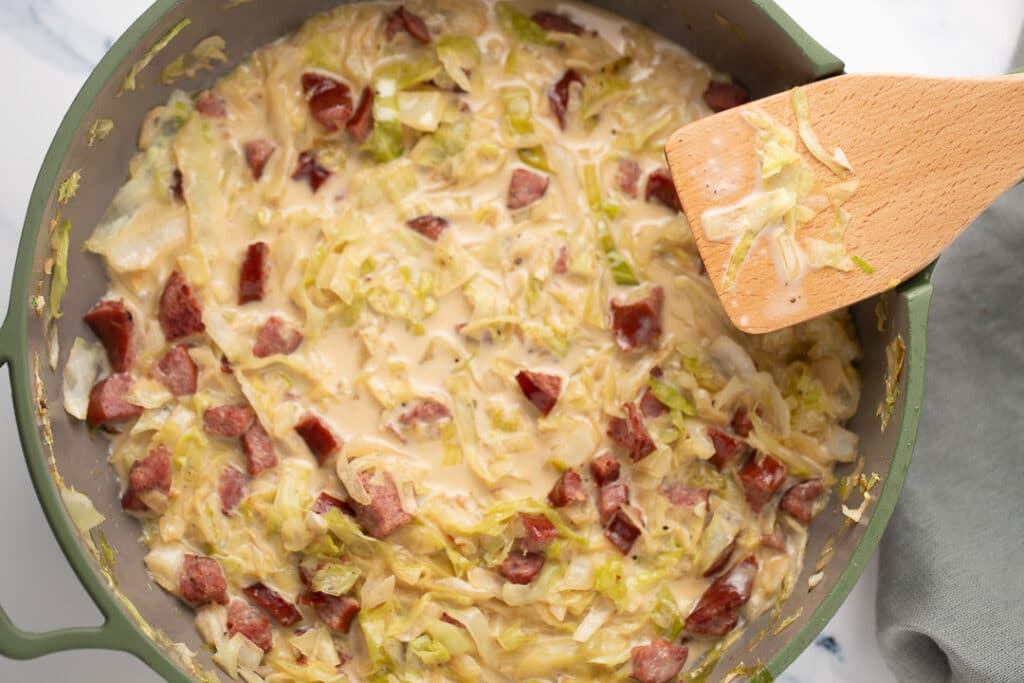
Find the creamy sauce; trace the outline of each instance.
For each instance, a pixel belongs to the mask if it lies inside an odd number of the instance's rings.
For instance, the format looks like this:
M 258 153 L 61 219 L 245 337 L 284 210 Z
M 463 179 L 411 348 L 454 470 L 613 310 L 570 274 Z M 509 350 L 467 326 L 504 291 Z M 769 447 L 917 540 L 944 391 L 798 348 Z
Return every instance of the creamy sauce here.
M 226 119 L 203 117 L 183 98 L 153 113 L 129 182 L 88 247 L 108 259 L 111 298 L 126 300 L 141 327 L 132 400 L 148 410 L 135 426 L 114 438 L 111 461 L 121 477 L 157 443 L 173 451 L 174 481 L 166 511 L 145 521 L 145 540 L 155 546 L 148 562 L 157 583 L 174 592 L 182 551 L 218 559 L 232 595 L 259 580 L 293 602 L 303 590 L 297 567 L 330 537 L 317 514 L 272 521 L 282 502 L 282 470 L 311 472 L 300 494 L 306 511 L 321 492 L 353 499 L 352 472 L 390 472 L 414 521 L 363 556 L 345 551 L 339 559 L 359 567 L 363 577 L 353 591 L 364 610 L 349 634 L 330 633 L 305 606 L 305 621 L 331 646 L 311 652 L 289 629 L 275 628 L 274 646 L 250 672 L 267 680 L 379 680 L 384 670 L 408 680 L 621 680 L 630 673 L 630 648 L 677 631 L 711 581 L 700 576 L 702 536 L 711 514 L 737 518 L 737 559 L 753 554 L 761 567 L 743 618 L 753 618 L 785 595 L 784 578 L 799 573 L 806 531 L 769 503 L 759 515 L 748 508 L 730 470 L 721 475 L 706 462 L 715 453 L 706 425 L 727 429 L 736 407 L 759 408 L 765 417 L 748 442 L 782 459 L 794 477 L 829 476 L 833 462 L 850 454 L 828 452 L 826 444 L 856 407 L 860 386 L 851 364 L 858 354 L 844 313 L 774 335 L 748 339 L 730 326 L 699 263 L 685 217 L 656 201 L 644 201 L 644 179 L 663 164 L 663 143 L 674 129 L 710 112 L 701 99 L 711 71 L 684 51 L 620 19 L 574 3 L 557 6 L 601 37 L 585 35 L 560 46 L 528 46 L 498 29 L 491 4 L 435 0 L 407 5 L 426 20 L 435 40 L 450 32 L 472 36 L 483 53 L 468 94 L 441 93 L 443 126 L 464 122 L 463 151 L 432 165 L 423 162 L 435 132 L 406 130 L 406 154 L 379 166 L 343 133 L 330 135 L 311 116 L 300 86 L 302 73 L 315 69 L 350 84 L 356 97 L 382 63 L 434 54 L 402 34 L 391 44 L 383 39 L 383 17 L 394 7 L 377 4 L 345 6 L 255 54 L 213 88 L 226 104 Z M 559 538 L 533 585 L 513 588 L 495 570 L 514 539 L 514 515 L 490 532 L 473 531 L 501 502 L 527 500 L 540 509 L 563 468 L 578 469 L 594 499 L 587 466 L 605 451 L 617 455 L 646 529 L 626 557 L 606 540 L 593 501 L 555 511 L 578 539 Z M 207 330 L 190 352 L 200 369 L 198 394 L 177 401 L 147 374 L 167 346 L 157 321 L 160 292 L 174 270 L 181 270 L 198 293 Z M 238 513 L 223 516 L 217 498 L 217 476 L 225 465 L 246 466 L 238 442 L 206 436 L 201 428 L 205 408 L 248 401 L 275 443 L 279 466 L 249 481 Z M 693 408 L 647 421 L 658 450 L 636 465 L 607 435 L 609 420 L 643 395 L 656 366 Z M 626 54 L 633 60 L 620 74 L 629 89 L 608 93 L 588 123 L 574 89 L 565 132 L 548 109 L 547 90 L 571 67 L 596 83 L 599 70 Z M 474 606 L 492 640 L 428 666 L 407 651 L 429 623 Z M 665 290 L 661 337 L 647 350 L 621 352 L 611 328 L 609 302 L 642 299 L 656 283 Z M 542 145 L 552 172 L 545 197 L 518 212 L 505 208 L 510 175 L 524 165 L 516 151 Z M 237 305 L 239 271 L 247 247 L 258 240 L 269 243 L 271 273 L 262 302 Z M 320 468 L 294 426 L 308 412 L 321 417 L 346 443 L 334 460 Z M 304 333 L 304 343 L 290 356 L 253 357 L 256 333 L 272 314 Z M 562 393 L 550 415 L 541 418 L 515 382 L 520 369 L 560 376 Z M 505 117 L 500 92 L 522 86 L 530 93 L 532 133 L 516 133 Z M 455 417 L 417 431 L 397 426 L 397 417 L 427 398 L 447 406 Z M 291 177 L 301 152 L 313 149 L 332 175 L 318 191 Z M 662 491 L 669 482 L 712 488 L 711 506 L 673 507 Z M 276 148 L 259 183 L 254 181 L 241 147 L 253 139 L 271 140 Z M 627 258 L 640 285 L 617 285 L 601 242 L 604 231 Z M 227 646 L 223 607 L 202 608 L 199 629 L 221 651 Z M 406 221 L 426 213 L 444 217 L 450 224 L 436 244 L 407 228 Z M 614 177 L 623 158 L 641 166 L 638 199 L 619 190 Z M 621 600 L 594 591 L 596 570 L 618 564 Z M 802 368 L 820 403 L 808 408 L 788 390 Z M 388 653 L 375 655 L 366 640 L 386 607 Z M 586 639 L 570 637 L 593 610 L 608 612 L 604 625 Z M 764 548 L 760 541 L 778 527 L 786 532 L 787 553 Z M 182 172 L 185 203 L 176 202 L 168 190 L 175 167 Z M 699 638 L 689 643 L 691 667 L 716 640 Z M 467 580 L 461 600 L 450 597 L 452 576 Z M 568 252 L 568 273 L 554 272 L 561 250 Z M 462 555 L 470 573 L 448 564 L 452 552 Z M 675 617 L 653 623 L 655 609 Z M 340 670 L 337 650 L 353 658 Z M 514 648 L 510 632 L 527 634 Z

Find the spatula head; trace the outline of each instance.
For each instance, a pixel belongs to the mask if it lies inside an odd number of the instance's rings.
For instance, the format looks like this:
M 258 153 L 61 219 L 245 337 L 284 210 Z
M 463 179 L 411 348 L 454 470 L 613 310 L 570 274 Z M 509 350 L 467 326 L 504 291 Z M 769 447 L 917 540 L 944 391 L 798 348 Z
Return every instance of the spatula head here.
M 989 203 L 1024 175 L 1024 149 L 1018 127 L 1008 123 L 1024 109 L 1024 81 L 1019 77 L 979 80 L 850 75 L 805 86 L 813 128 L 828 151 L 841 147 L 859 184 L 855 194 L 843 207 L 851 217 L 844 239 L 846 251 L 860 265 L 846 272 L 827 267 L 807 270 L 794 282 L 786 282 L 768 230 L 759 234 L 732 288 L 726 287 L 725 276 L 735 241 L 710 241 L 701 226 L 706 210 L 738 204 L 760 187 L 755 129 L 743 118 L 743 112 L 756 107 L 796 134 L 798 124 L 790 93 L 783 93 L 702 119 L 677 131 L 668 142 L 667 156 L 682 203 L 707 271 L 732 322 L 743 331 L 760 334 L 792 325 L 857 302 L 891 288 L 926 267 Z M 836 217 L 828 208 L 798 230 L 797 240 L 824 236 Z M 797 147 L 824 187 L 842 180 L 812 155 L 798 138 Z M 980 111 L 994 99 L 1007 102 L 1001 113 Z

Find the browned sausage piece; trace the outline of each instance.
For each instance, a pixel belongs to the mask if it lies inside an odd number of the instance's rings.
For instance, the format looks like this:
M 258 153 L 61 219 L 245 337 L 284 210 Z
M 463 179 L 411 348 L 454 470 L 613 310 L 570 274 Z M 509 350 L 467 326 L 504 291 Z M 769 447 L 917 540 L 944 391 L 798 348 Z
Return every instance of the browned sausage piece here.
M 254 421 L 242 436 L 242 449 L 245 453 L 245 457 L 249 459 L 249 476 L 257 477 L 273 467 L 277 464 L 277 456 L 274 452 L 274 443 L 270 440 L 270 436 L 258 421 Z
M 584 32 L 584 28 L 565 15 L 547 11 L 538 11 L 532 15 L 531 19 L 547 32 L 566 33 L 579 36 Z
M 523 585 L 531 583 L 541 571 L 546 560 L 545 555 L 538 553 L 523 553 L 514 549 L 498 567 L 498 571 L 510 582 L 519 585 Z
M 744 406 L 739 406 L 735 412 L 731 424 L 733 431 L 741 437 L 746 438 L 750 434 L 753 429 L 753 424 L 749 414 L 748 409 Z
M 294 605 L 286 600 L 274 590 L 261 583 L 256 583 L 243 589 L 243 593 L 272 616 L 281 626 L 290 627 L 302 621 L 302 615 Z
M 244 148 L 244 153 L 248 164 L 251 170 L 254 180 L 258 182 L 262 178 L 266 165 L 276 149 L 270 142 L 264 139 L 259 139 L 245 143 Z
M 632 676 L 640 683 L 668 683 L 674 679 L 685 665 L 688 655 L 688 647 L 673 644 L 667 639 L 657 639 L 646 645 L 632 648 Z
M 804 524 L 809 524 L 814 517 L 816 503 L 825 491 L 824 482 L 820 479 L 815 478 L 797 484 L 786 491 L 780 503 L 780 508 Z
M 738 473 L 738 477 L 743 488 L 748 503 L 754 512 L 759 512 L 785 480 L 787 473 L 786 467 L 771 455 L 763 454 L 762 456 L 752 458 Z
M 402 5 L 399 8 L 387 16 L 385 26 L 385 35 L 388 41 L 393 40 L 400 32 L 405 31 L 415 40 L 424 45 L 431 44 L 431 35 L 424 21 L 417 15 L 407 10 Z
M 724 469 L 728 464 L 742 458 L 750 448 L 745 443 L 720 430 L 710 427 L 708 427 L 708 434 L 712 441 L 716 453 L 710 458 L 709 462 L 720 470 Z
M 331 171 L 326 168 L 319 163 L 314 152 L 310 151 L 303 151 L 299 156 L 296 168 L 292 175 L 292 179 L 297 181 L 306 180 L 309 184 L 312 191 L 316 193 L 320 188 L 332 175 Z
M 314 72 L 307 72 L 302 75 L 302 87 L 312 115 L 323 127 L 332 132 L 341 130 L 349 120 L 353 112 L 353 104 L 350 94 L 350 89 L 347 85 L 325 75 Z
M 597 504 L 599 513 L 599 517 L 602 524 L 607 524 L 615 513 L 622 507 L 628 504 L 629 500 L 629 489 L 627 485 L 621 482 L 617 482 L 601 487 L 598 496 L 598 500 Z
M 311 591 L 303 595 L 300 599 L 300 603 L 313 606 L 324 623 L 333 631 L 347 634 L 353 621 L 360 610 L 360 604 L 356 599 L 346 596 L 339 597 Z
M 121 503 L 123 509 L 135 512 L 145 512 L 149 509 L 140 496 L 151 491 L 158 491 L 166 494 L 170 493 L 172 481 L 172 470 L 170 453 L 167 447 L 161 444 L 150 451 L 146 457 L 133 463 L 129 471 L 129 484 L 122 498 Z
M 205 432 L 210 435 L 228 438 L 239 438 L 252 426 L 255 420 L 255 414 L 249 406 L 243 405 L 226 405 L 207 409 L 203 413 L 203 427 Z
M 289 355 L 296 351 L 302 343 L 303 337 L 301 332 L 289 326 L 279 318 L 273 315 L 258 332 L 257 339 L 252 352 L 256 358 L 264 358 L 276 355 Z
M 437 401 L 431 399 L 427 399 L 420 402 L 414 407 L 399 416 L 397 421 L 403 426 L 411 426 L 417 424 L 428 424 L 447 419 L 451 417 L 451 412 L 447 406 Z
M 272 627 L 269 619 L 243 600 L 233 600 L 228 608 L 227 619 L 227 624 L 229 635 L 241 634 L 266 653 L 273 647 L 273 636 Z
M 669 412 L 669 408 L 659 400 L 655 394 L 648 388 L 641 398 L 639 404 L 640 410 L 644 417 L 653 418 L 663 415 Z
M 169 278 L 162 293 L 159 304 L 159 320 L 161 328 L 167 341 L 172 342 L 196 334 L 202 333 L 206 329 L 202 319 L 202 307 L 193 290 L 181 272 L 175 271 Z
M 575 503 L 585 502 L 588 497 L 583 485 L 582 479 L 576 471 L 569 469 L 564 472 L 557 481 L 548 495 L 548 500 L 552 507 L 560 508 Z
M 245 496 L 244 489 L 246 478 L 244 473 L 234 467 L 226 466 L 222 471 L 218 484 L 218 491 L 221 502 L 222 513 L 227 516 L 232 514 L 237 508 L 239 503 Z
M 215 604 L 227 605 L 229 600 L 227 592 L 227 584 L 220 566 L 217 561 L 211 558 L 186 554 L 179 584 L 179 593 L 184 600 L 196 606 Z
M 353 515 L 355 514 L 348 503 L 337 498 L 323 491 L 315 502 L 312 510 L 315 514 L 324 515 L 334 509 L 336 509 L 346 514 Z
M 626 195 L 634 199 L 638 198 L 638 184 L 641 174 L 641 169 L 639 165 L 636 161 L 629 159 L 623 159 L 619 161 L 618 171 L 616 177 L 616 183 L 619 189 Z
M 667 207 L 675 210 L 678 212 L 682 212 L 681 202 L 677 193 L 671 173 L 666 169 L 659 169 L 654 171 L 649 175 L 645 192 L 645 201 L 649 202 L 653 199 L 655 199 Z
M 737 610 L 749 601 L 758 566 L 754 557 L 750 556 L 735 565 L 725 574 L 717 578 L 704 593 L 685 622 L 685 629 L 693 633 L 719 636 L 723 636 L 734 628 L 738 620 Z
M 716 81 L 711 81 L 703 94 L 704 100 L 713 111 L 720 112 L 740 105 L 749 101 L 749 91 L 741 86 L 731 83 Z
M 134 316 L 122 300 L 108 300 L 100 302 L 84 315 L 83 319 L 104 346 L 114 372 L 125 372 L 130 368 L 133 359 L 132 344 L 134 333 Z
M 257 242 L 249 245 L 240 270 L 239 293 L 239 305 L 262 301 L 265 295 L 266 284 L 269 277 L 269 245 L 264 242 Z
M 412 219 L 407 222 L 407 226 L 429 239 L 435 241 L 439 238 L 444 231 L 448 228 L 449 224 L 447 220 L 440 217 L 429 215 L 424 215 Z
M 730 544 L 723 549 L 715 560 L 704 572 L 702 575 L 705 579 L 717 574 L 727 566 L 736 548 L 736 542 L 734 539 Z
M 591 474 L 596 484 L 600 487 L 616 481 L 620 475 L 620 462 L 608 453 L 593 460 L 590 465 Z
M 380 539 L 386 538 L 413 519 L 402 507 L 395 482 L 389 473 L 383 473 L 382 484 L 374 484 L 370 472 L 360 472 L 359 477 L 372 501 L 366 506 L 350 500 L 350 505 L 354 511 L 356 519 L 368 535 Z
M 375 96 L 373 89 L 369 87 L 365 87 L 362 93 L 355 112 L 346 125 L 346 129 L 349 134 L 356 142 L 363 143 L 368 139 L 373 129 L 374 125 L 373 109 Z
M 546 193 L 550 182 L 549 178 L 524 169 L 516 169 L 512 175 L 508 192 L 507 207 L 511 210 L 517 210 L 527 207 L 543 197 Z
M 657 285 L 648 296 L 633 303 L 622 304 L 615 301 L 611 301 L 612 328 L 615 333 L 616 341 L 620 348 L 627 351 L 651 345 L 657 341 L 662 331 L 660 319 L 664 298 L 663 289 Z
M 96 427 L 110 422 L 138 417 L 144 412 L 144 408 L 127 402 L 125 397 L 133 384 L 133 378 L 124 372 L 110 376 L 98 382 L 91 390 L 87 412 L 87 421 L 91 426 Z
M 305 442 L 317 459 L 322 466 L 329 457 L 338 451 L 343 446 L 343 442 L 322 419 L 314 415 L 305 415 L 295 426 L 296 431 Z
M 786 538 L 783 532 L 776 527 L 770 534 L 762 534 L 761 542 L 762 546 L 768 548 L 781 552 L 786 552 Z
M 641 534 L 641 530 L 626 513 L 624 509 L 620 507 L 614 513 L 605 526 L 605 536 L 622 554 L 627 555 L 631 550 L 636 540 Z
M 672 483 L 665 486 L 664 491 L 666 496 L 671 504 L 678 507 L 687 507 L 692 508 L 702 503 L 708 508 L 710 500 L 710 489 L 698 487 L 691 487 L 681 483 Z
M 201 95 L 196 102 L 195 109 L 202 115 L 209 118 L 224 118 L 227 114 L 227 105 L 225 100 L 221 96 L 208 92 Z
M 551 87 L 548 93 L 548 99 L 551 110 L 558 120 L 560 128 L 564 131 L 566 128 L 566 118 L 569 104 L 570 94 L 570 86 L 574 83 L 578 84 L 582 87 L 585 82 L 584 78 L 574 69 L 570 69 Z
M 516 379 L 523 394 L 538 410 L 544 416 L 549 415 L 556 403 L 560 395 L 562 384 L 562 378 L 558 376 L 542 373 L 523 370 L 517 373 Z
M 645 426 L 639 410 L 634 403 L 627 403 L 623 407 L 627 414 L 625 418 L 619 417 L 613 417 L 609 422 L 608 435 L 611 439 L 624 448 L 634 462 L 641 460 L 649 455 L 655 450 L 656 446 Z
M 554 524 L 543 514 L 532 514 L 520 513 L 519 518 L 523 528 L 524 534 L 519 540 L 519 545 L 525 552 L 539 552 L 546 548 L 558 535 L 558 531 Z
M 176 397 L 181 397 L 195 394 L 197 386 L 198 367 L 192 358 L 186 345 L 180 344 L 165 352 L 153 369 L 153 375 L 159 381 Z

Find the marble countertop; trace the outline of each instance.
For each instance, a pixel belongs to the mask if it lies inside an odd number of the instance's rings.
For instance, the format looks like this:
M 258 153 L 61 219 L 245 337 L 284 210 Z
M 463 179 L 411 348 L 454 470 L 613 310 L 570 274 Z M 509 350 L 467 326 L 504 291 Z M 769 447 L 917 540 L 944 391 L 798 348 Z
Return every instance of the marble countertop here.
M 0 107 L 0 146 L 4 157 L 0 172 L 0 303 L 7 301 L 17 242 L 35 174 L 61 118 L 81 84 L 115 38 L 149 5 L 148 0 L 107 0 L 85 3 L 75 0 L 0 0 L 0 63 L 6 65 L 0 78 L 7 106 Z M 1024 22 L 1024 3 L 1016 0 L 866 0 L 852 3 L 822 2 L 818 0 L 777 0 L 810 33 L 845 61 L 850 72 L 880 71 L 969 76 L 999 74 L 1007 69 Z M 18 446 L 7 372 L 0 373 L 0 442 L 9 444 L 1 461 L 0 548 L 18 550 L 0 563 L 0 602 L 20 627 L 37 630 L 99 624 L 100 615 L 82 591 L 52 537 L 32 490 Z M 788 683 L 894 683 L 875 642 L 875 600 L 878 562 L 873 561 L 843 607 L 817 640 L 779 680 Z M 0 681 L 102 683 L 113 681 L 154 682 L 161 680 L 133 657 L 116 653 L 82 652 L 61 654 L 26 663 L 0 659 Z

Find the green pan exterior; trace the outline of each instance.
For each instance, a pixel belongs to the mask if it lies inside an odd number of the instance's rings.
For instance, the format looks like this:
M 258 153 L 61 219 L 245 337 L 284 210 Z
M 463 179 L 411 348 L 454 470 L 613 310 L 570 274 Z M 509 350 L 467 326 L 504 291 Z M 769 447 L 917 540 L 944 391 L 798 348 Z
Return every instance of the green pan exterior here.
M 92 122 L 85 117 L 111 80 L 123 78 L 130 56 L 138 54 L 180 19 L 182 6 L 202 3 L 157 0 L 113 46 L 88 79 L 58 130 L 43 164 L 31 198 L 17 257 L 8 317 L 0 329 L 0 361 L 9 365 L 17 422 L 26 462 L 42 507 L 63 553 L 106 620 L 102 626 L 31 634 L 17 628 L 0 608 L 0 654 L 21 660 L 72 649 L 106 649 L 130 652 L 171 683 L 189 683 L 198 679 L 126 609 L 122 600 L 108 586 L 94 558 L 66 514 L 37 419 L 33 360 L 40 349 L 39 322 L 30 311 L 29 300 L 40 278 L 40 264 L 47 253 L 45 228 L 53 216 L 57 187 L 67 171 L 67 155 Z M 770 681 L 795 660 L 831 618 L 854 586 L 875 549 L 893 510 L 910 464 L 918 424 L 925 370 L 925 339 L 931 290 L 929 270 L 885 297 L 890 322 L 885 330 L 875 330 L 875 301 L 860 305 L 853 311 L 859 332 L 867 352 L 862 370 L 869 379 L 883 377 L 885 339 L 897 332 L 904 337 L 908 350 L 891 432 L 885 436 L 883 487 L 866 524 L 834 537 L 836 550 L 820 594 L 797 588 L 786 607 L 792 603 L 794 623 L 782 636 L 771 635 L 749 649 L 744 642 L 730 649 L 713 677 L 717 679 L 741 661 L 764 663 L 749 673 L 751 680 Z M 594 3 L 657 28 L 666 17 L 676 17 L 687 30 L 675 37 L 700 57 L 756 85 L 754 95 L 842 72 L 842 62 L 804 33 L 772 0 L 596 2 Z M 861 435 L 862 451 L 870 450 L 880 429 L 870 418 L 881 392 L 880 381 L 866 382 L 863 408 L 851 427 Z M 796 66 L 789 73 L 773 72 L 770 60 L 752 59 L 752 48 L 766 48 Z M 247 3 L 232 11 L 258 22 L 257 6 L 265 11 L 275 9 L 274 1 Z M 811 536 L 806 564 L 813 565 L 817 551 L 827 540 Z M 63 416 L 57 390 L 48 391 L 50 414 Z M 310 0 L 308 15 L 333 3 L 326 0 Z M 77 324 L 82 311 L 69 310 L 66 325 Z M 152 626 L 163 629 L 159 614 L 146 614 Z M 749 628 L 748 638 L 767 623 L 763 618 Z M 91 225 L 77 225 L 78 233 L 91 231 Z M 121 180 L 108 182 L 110 195 Z M 81 246 L 81 235 L 74 239 L 72 249 Z

